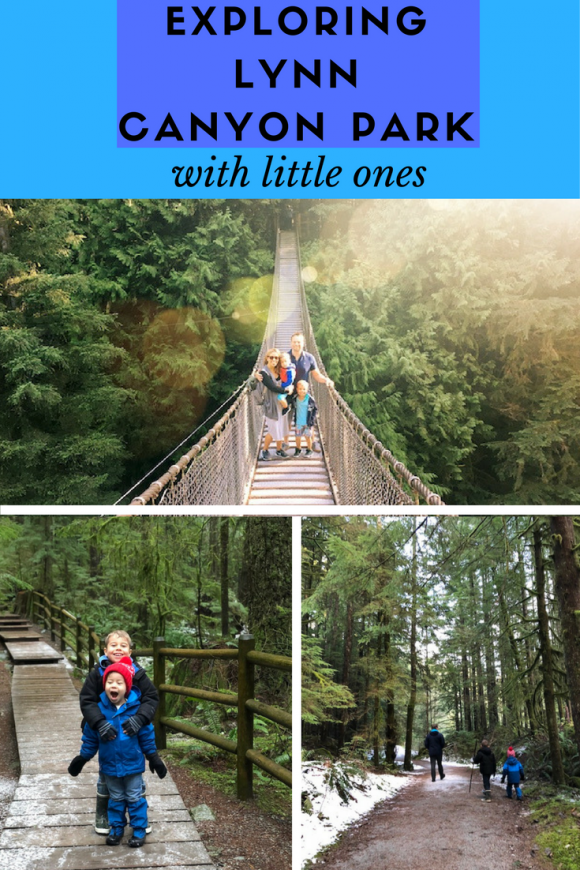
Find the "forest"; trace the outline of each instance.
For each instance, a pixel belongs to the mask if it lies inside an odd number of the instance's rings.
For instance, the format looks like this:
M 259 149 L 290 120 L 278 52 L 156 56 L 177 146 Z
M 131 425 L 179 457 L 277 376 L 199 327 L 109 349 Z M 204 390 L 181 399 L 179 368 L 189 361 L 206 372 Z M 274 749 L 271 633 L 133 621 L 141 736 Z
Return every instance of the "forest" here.
M 570 517 L 444 517 L 392 517 L 308 518 L 303 523 L 303 643 L 305 675 L 303 685 L 304 747 L 311 752 L 365 759 L 375 767 L 394 764 L 398 745 L 404 753 L 403 768 L 411 771 L 413 754 L 423 749 L 423 739 L 434 722 L 444 732 L 450 754 L 467 761 L 484 736 L 500 747 L 512 744 L 525 750 L 526 770 L 541 780 L 560 786 L 580 787 L 580 564 L 577 553 L 580 542 L 580 520 Z
M 151 648 L 155 637 L 162 636 L 169 647 L 211 650 L 237 646 L 237 636 L 248 628 L 259 651 L 291 656 L 291 520 L 287 518 L 174 517 L 92 517 L 25 516 L 0 518 L 0 610 L 13 610 L 19 593 L 37 590 L 87 624 L 102 638 L 115 627 L 129 631 L 135 648 Z M 201 779 L 207 779 L 235 795 L 235 758 L 199 740 L 174 741 L 168 747 L 172 757 Z M 168 682 L 212 692 L 237 691 L 237 664 L 226 660 L 175 658 L 168 666 Z M 167 699 L 168 715 L 216 733 L 235 736 L 237 708 L 171 695 Z M 291 736 L 287 730 L 257 715 L 255 721 L 257 747 L 284 766 L 290 763 Z M 256 698 L 289 711 L 291 704 L 291 689 L 288 674 L 261 666 L 256 674 Z M 283 816 L 290 813 L 290 790 L 259 771 L 260 793 L 269 808 L 278 807 Z M 139 658 L 153 677 L 151 658 Z
M 448 503 L 571 504 L 580 500 L 580 437 L 577 425 L 580 389 L 580 209 L 576 202 L 352 201 L 293 202 L 309 305 L 321 356 L 341 395 L 379 440 Z M 204 425 L 252 371 L 263 334 L 270 299 L 278 200 L 0 200 L 0 397 L 5 411 L 0 420 L 0 483 L 5 504 L 109 504 L 115 502 L 185 439 L 190 447 L 204 432 Z

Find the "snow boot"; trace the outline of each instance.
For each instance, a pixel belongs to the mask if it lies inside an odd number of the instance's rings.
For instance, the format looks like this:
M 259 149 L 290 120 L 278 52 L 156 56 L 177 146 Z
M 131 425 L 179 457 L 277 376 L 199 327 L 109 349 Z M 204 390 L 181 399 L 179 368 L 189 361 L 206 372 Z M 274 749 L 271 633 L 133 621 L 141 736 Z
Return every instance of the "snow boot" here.
M 109 798 L 108 794 L 104 795 L 97 792 L 96 803 L 95 823 L 94 827 L 95 833 L 106 836 L 109 835 L 110 829 L 108 818 L 108 802 Z
M 483 796 L 484 801 L 490 801 L 491 799 L 491 790 L 486 790 L 483 792 L 484 798 Z

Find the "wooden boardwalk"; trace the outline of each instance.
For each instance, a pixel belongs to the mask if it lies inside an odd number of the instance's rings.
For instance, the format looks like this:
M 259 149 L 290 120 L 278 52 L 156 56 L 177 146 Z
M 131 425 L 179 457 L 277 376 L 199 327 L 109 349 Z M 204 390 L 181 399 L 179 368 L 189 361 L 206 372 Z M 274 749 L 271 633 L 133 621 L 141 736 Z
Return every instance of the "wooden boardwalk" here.
M 282 504 L 287 505 L 330 505 L 335 503 L 330 478 L 324 457 L 320 447 L 319 432 L 315 426 L 314 441 L 317 449 L 310 458 L 302 457 L 267 461 L 258 460 L 254 473 L 247 504 L 254 505 Z M 282 351 L 290 351 L 291 335 L 303 329 L 303 316 L 300 289 L 299 261 L 295 234 L 291 232 L 281 232 L 280 240 L 278 275 L 279 289 L 278 318 L 274 344 Z M 295 449 L 295 440 L 293 432 L 287 439 L 290 446 L 288 452 L 291 457 Z M 267 431 L 267 420 L 262 435 L 262 444 Z M 270 448 L 270 455 L 274 457 L 275 445 Z
M 104 837 L 94 833 L 96 781 L 98 772 L 97 759 L 90 761 L 76 779 L 67 774 L 68 763 L 79 753 L 81 737 L 78 695 L 63 661 L 34 664 L 25 664 L 14 655 L 19 647 L 33 646 L 32 642 L 15 642 L 6 644 L 15 664 L 12 682 L 12 699 L 21 768 L 21 775 L 0 840 L 0 868 L 14 870 L 104 870 L 108 868 L 127 868 L 185 870 L 204 867 L 210 870 L 214 866 L 170 775 L 161 780 L 147 771 L 145 775 L 150 822 L 153 829 L 144 847 L 137 849 L 127 848 L 128 827 L 123 843 L 115 848 L 107 846 Z M 36 640 L 35 645 L 49 645 Z

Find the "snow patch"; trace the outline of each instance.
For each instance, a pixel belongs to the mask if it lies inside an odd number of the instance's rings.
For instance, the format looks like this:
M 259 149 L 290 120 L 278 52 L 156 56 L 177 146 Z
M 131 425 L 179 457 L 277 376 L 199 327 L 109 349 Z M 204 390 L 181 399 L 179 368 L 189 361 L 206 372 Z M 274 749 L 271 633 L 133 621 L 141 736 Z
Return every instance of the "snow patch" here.
M 368 773 L 365 780 L 362 775 L 349 777 L 354 787 L 351 791 L 353 798 L 347 804 L 343 803 L 339 794 L 328 786 L 327 780 L 330 768 L 326 764 L 309 762 L 303 765 L 302 776 L 302 790 L 308 792 L 312 805 L 312 814 L 302 813 L 301 853 L 302 867 L 309 859 L 315 865 L 317 853 L 334 843 L 341 832 L 357 822 L 374 808 L 376 804 L 393 797 L 397 792 L 411 782 L 411 778 L 389 774 L 378 774 Z
M 0 776 L 0 800 L 6 800 L 11 798 L 16 788 L 17 783 L 16 780 Z

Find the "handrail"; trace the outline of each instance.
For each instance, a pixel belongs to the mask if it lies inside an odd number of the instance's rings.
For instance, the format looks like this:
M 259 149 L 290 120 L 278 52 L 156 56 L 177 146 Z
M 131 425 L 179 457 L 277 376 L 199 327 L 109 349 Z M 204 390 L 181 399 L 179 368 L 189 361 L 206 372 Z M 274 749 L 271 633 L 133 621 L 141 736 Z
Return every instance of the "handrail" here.
M 163 637 L 155 638 L 152 648 L 134 649 L 133 655 L 149 655 L 153 656 L 154 676 L 153 681 L 159 693 L 159 702 L 154 721 L 157 749 L 165 749 L 167 745 L 167 730 L 180 732 L 237 755 L 237 795 L 242 801 L 253 797 L 253 767 L 257 766 L 291 788 L 292 772 L 253 749 L 254 731 L 254 713 L 291 730 L 292 718 L 290 713 L 272 705 L 267 705 L 254 697 L 255 667 L 265 667 L 287 672 L 292 671 L 292 661 L 289 657 L 256 651 L 254 638 L 246 633 L 239 637 L 238 648 L 205 650 L 167 647 Z M 37 590 L 17 592 L 16 601 L 17 611 L 39 619 L 50 632 L 52 641 L 59 639 L 61 650 L 65 654 L 68 639 L 78 668 L 86 666 L 90 671 L 98 660 L 99 638 L 93 626 L 89 626 L 65 609 L 53 604 L 47 596 Z M 216 692 L 167 683 L 165 677 L 165 659 L 175 657 L 186 659 L 238 660 L 238 693 Z M 238 733 L 237 742 L 166 716 L 166 697 L 169 693 L 238 708 Z M 60 633 L 56 631 L 57 624 L 62 628 Z M 98 650 L 95 656 L 95 641 Z M 61 614 L 59 620 L 54 613 Z M 73 624 L 65 624 L 65 619 Z M 89 655 L 83 655 L 85 649 Z
M 253 765 L 257 766 L 287 785 L 291 787 L 291 772 L 264 755 L 253 750 L 254 729 L 253 724 L 254 713 L 292 730 L 292 714 L 274 706 L 265 704 L 254 698 L 254 670 L 256 666 L 266 667 L 291 672 L 292 660 L 288 657 L 255 651 L 253 637 L 249 635 L 240 635 L 238 649 L 225 649 L 203 650 L 170 648 L 165 646 L 164 637 L 154 639 L 153 655 L 154 663 L 154 681 L 159 693 L 159 703 L 154 721 L 158 749 L 165 749 L 167 745 L 167 730 L 183 733 L 226 750 L 237 755 L 237 794 L 239 799 L 244 800 L 253 797 Z M 213 692 L 206 690 L 168 684 L 165 678 L 165 660 L 169 657 L 224 660 L 236 659 L 238 663 L 238 693 Z M 169 693 L 238 708 L 238 738 L 236 742 L 181 721 L 166 716 L 166 697 Z

